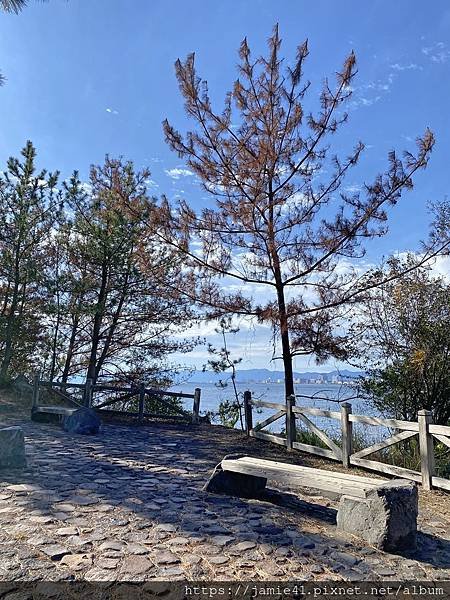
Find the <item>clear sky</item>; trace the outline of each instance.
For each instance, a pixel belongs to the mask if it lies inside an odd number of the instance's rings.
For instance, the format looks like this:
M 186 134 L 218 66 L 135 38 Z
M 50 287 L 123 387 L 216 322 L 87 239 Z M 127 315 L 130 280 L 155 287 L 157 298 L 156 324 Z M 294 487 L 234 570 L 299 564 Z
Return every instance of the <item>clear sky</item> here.
M 75 168 L 86 178 L 90 163 L 100 163 L 106 153 L 134 160 L 137 167 L 148 166 L 152 172 L 152 193 L 186 197 L 195 207 L 204 195 L 194 177 L 164 143 L 161 122 L 166 117 L 183 132 L 187 125 L 172 63 L 195 50 L 199 74 L 208 81 L 213 101 L 220 103 L 236 77 L 237 47 L 246 35 L 254 55 L 265 51 L 266 40 L 277 21 L 283 41 L 282 53 L 288 60 L 295 56 L 296 46 L 308 37 L 310 53 L 305 75 L 318 87 L 325 76 L 332 76 L 352 49 L 356 52 L 359 72 L 355 82 L 349 122 L 338 141 L 339 148 L 350 149 L 359 138 L 368 146 L 355 179 L 347 185 L 360 185 L 385 167 L 388 149 L 414 149 L 414 139 L 429 126 L 435 134 L 437 142 L 428 169 L 417 176 L 415 190 L 405 195 L 392 213 L 389 235 L 368 246 L 368 261 L 376 261 L 390 252 L 418 249 L 420 239 L 426 238 L 428 225 L 427 202 L 442 199 L 450 192 L 450 3 L 446 0 L 423 2 L 407 0 L 338 1 L 270 0 L 169 0 L 50 0 L 46 3 L 32 1 L 20 15 L 0 14 L 0 69 L 8 81 L 0 91 L 2 130 L 0 141 L 0 169 L 9 155 L 16 155 L 28 138 L 37 146 L 39 165 L 52 170 L 59 169 L 65 178 Z M 237 341 L 244 353 L 244 366 L 281 368 L 270 362 L 267 331 L 246 327 Z M 199 350 L 185 362 L 200 365 L 204 362 L 205 351 Z M 297 369 L 315 366 L 299 359 Z

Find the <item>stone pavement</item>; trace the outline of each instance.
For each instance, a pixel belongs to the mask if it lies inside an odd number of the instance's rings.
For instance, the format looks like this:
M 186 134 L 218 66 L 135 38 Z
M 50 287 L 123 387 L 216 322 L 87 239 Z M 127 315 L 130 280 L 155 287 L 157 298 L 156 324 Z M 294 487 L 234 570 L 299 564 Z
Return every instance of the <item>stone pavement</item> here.
M 294 495 L 285 490 L 269 493 L 266 501 L 246 500 L 208 494 L 201 489 L 211 470 L 226 453 L 239 452 L 288 461 L 294 456 L 259 440 L 247 440 L 243 434 L 216 426 L 201 425 L 195 428 L 185 425 L 152 424 L 141 427 L 123 424 L 106 424 L 98 436 L 90 437 L 69 435 L 56 426 L 17 421 L 25 430 L 29 468 L 25 471 L 1 471 L 0 476 L 0 580 L 49 580 L 125 581 L 186 579 L 245 580 L 291 579 L 304 580 L 429 580 L 450 579 L 450 520 L 422 514 L 418 551 L 401 556 L 380 552 L 335 531 L 336 504 L 324 498 Z M 308 460 L 298 452 L 292 460 L 308 465 Z

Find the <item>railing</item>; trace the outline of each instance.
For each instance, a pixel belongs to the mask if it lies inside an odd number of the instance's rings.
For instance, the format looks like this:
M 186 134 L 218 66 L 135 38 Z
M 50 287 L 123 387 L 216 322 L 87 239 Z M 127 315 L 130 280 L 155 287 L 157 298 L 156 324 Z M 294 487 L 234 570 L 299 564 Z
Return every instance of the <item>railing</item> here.
M 197 424 L 200 419 L 200 408 L 201 388 L 195 388 L 194 394 L 169 391 L 145 387 L 145 385 L 124 387 L 105 384 L 94 384 L 90 378 L 84 383 L 77 383 L 49 381 L 41 380 L 39 374 L 35 374 L 33 382 L 32 411 L 45 412 L 46 408 L 56 408 L 39 405 L 40 393 L 40 388 L 51 389 L 53 393 L 77 407 L 88 407 L 100 411 L 104 410 L 111 414 L 127 415 L 137 417 L 141 423 L 145 417 L 154 417 L 169 416 L 166 414 L 145 412 L 145 405 L 146 397 L 156 398 L 159 403 L 167 408 L 169 406 L 163 397 L 182 398 L 193 399 L 191 422 Z M 138 398 L 138 411 L 134 412 L 107 408 L 121 402 L 127 402 L 134 397 Z M 94 392 L 109 392 L 122 394 L 97 404 L 94 403 Z M 75 400 L 66 390 L 68 389 L 77 389 L 82 391 L 82 402 Z M 186 417 L 185 411 L 179 411 L 178 417 L 182 418 Z M 174 407 L 170 404 L 170 408 L 173 412 Z M 173 418 L 178 415 L 169 415 Z
M 333 411 L 310 407 L 297 406 L 295 396 L 288 396 L 285 404 L 252 400 L 249 390 L 244 395 L 244 408 L 247 435 L 275 443 L 286 447 L 288 451 L 298 450 L 341 462 L 346 467 L 357 466 L 421 483 L 424 489 L 440 488 L 450 491 L 450 479 L 435 476 L 435 467 L 434 438 L 450 449 L 450 427 L 433 424 L 431 411 L 419 410 L 418 421 L 414 422 L 352 414 L 352 408 L 349 403 L 340 404 L 340 411 Z M 366 458 L 370 455 L 418 435 L 421 471 L 417 471 Z M 380 426 L 395 430 L 388 438 L 355 452 L 353 448 L 353 422 L 373 426 Z M 309 416 L 316 416 L 337 420 L 340 424 L 341 447 L 323 431 L 312 422 Z M 327 448 L 298 442 L 296 422 L 298 418 Z M 277 412 L 253 427 L 253 407 L 268 408 Z M 285 436 L 264 431 L 262 429 L 282 418 L 285 418 Z

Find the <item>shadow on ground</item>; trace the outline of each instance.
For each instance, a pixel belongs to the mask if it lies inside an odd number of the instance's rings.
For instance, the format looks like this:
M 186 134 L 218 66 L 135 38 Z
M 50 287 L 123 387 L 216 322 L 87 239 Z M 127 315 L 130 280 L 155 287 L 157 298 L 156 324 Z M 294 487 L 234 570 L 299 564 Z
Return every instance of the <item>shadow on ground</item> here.
M 339 535 L 335 528 L 336 510 L 325 500 L 307 501 L 283 490 L 267 490 L 263 500 L 250 500 L 207 494 L 202 488 L 211 471 L 225 454 L 241 452 L 290 462 L 291 458 L 267 444 L 219 427 L 162 424 L 142 427 L 106 424 L 98 437 L 69 436 L 56 426 L 24 423 L 30 464 L 27 472 L 11 471 L 0 476 L 0 556 L 16 551 L 8 560 L 23 577 L 41 568 L 39 560 L 47 557 L 44 573 L 49 577 L 58 564 L 56 558 L 49 563 L 46 549 L 58 542 L 73 554 L 83 552 L 92 554 L 92 564 L 76 573 L 78 578 L 96 568 L 112 576 L 113 571 L 100 566 L 118 550 L 104 547 L 105 542 L 124 544 L 114 572 L 117 577 L 130 577 L 126 561 L 129 550 L 149 559 L 149 569 L 140 574 L 145 577 L 232 578 L 300 577 L 358 579 L 400 578 L 423 579 L 425 572 L 418 563 L 437 569 L 450 568 L 450 541 L 435 536 L 420 534 L 418 551 L 400 556 L 389 555 L 367 547 L 354 538 Z M 19 557 L 15 562 L 18 547 L 26 557 L 26 549 L 31 547 L 35 550 L 32 566 Z M 77 527 L 78 534 L 60 538 L 56 531 L 63 527 Z M 27 489 L 8 490 L 9 485 L 31 486 Z M 292 462 L 302 463 L 298 454 Z

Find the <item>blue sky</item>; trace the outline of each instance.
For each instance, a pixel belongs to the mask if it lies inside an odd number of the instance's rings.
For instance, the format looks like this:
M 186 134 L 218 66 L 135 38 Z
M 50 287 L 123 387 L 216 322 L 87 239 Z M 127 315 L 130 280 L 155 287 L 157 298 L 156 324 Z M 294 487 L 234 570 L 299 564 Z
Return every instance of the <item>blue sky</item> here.
M 152 170 L 153 194 L 166 193 L 171 199 L 180 194 L 196 206 L 204 194 L 181 161 L 164 144 L 161 122 L 166 117 L 183 132 L 187 126 L 172 63 L 195 50 L 199 74 L 208 81 L 213 101 L 220 103 L 236 77 L 237 47 L 246 35 L 254 55 L 265 51 L 266 40 L 277 21 L 283 41 L 282 53 L 288 60 L 295 55 L 296 46 L 308 37 L 310 52 L 306 73 L 316 90 L 325 76 L 332 76 L 352 48 L 357 55 L 358 69 L 349 123 L 337 141 L 337 148 L 350 149 L 359 138 L 368 146 L 357 173 L 348 183 L 351 187 L 371 178 L 386 165 L 386 153 L 391 149 L 414 149 L 414 138 L 430 126 L 437 141 L 428 169 L 417 176 L 415 190 L 406 195 L 392 213 L 389 235 L 368 246 L 368 261 L 375 261 L 392 252 L 417 249 L 428 228 L 427 201 L 443 199 L 450 191 L 450 142 L 449 119 L 450 77 L 450 3 L 446 0 L 423 3 L 404 0 L 332 1 L 215 0 L 183 2 L 176 0 L 50 0 L 46 3 L 31 2 L 19 16 L 0 14 L 0 69 L 8 80 L 0 92 L 2 131 L 0 138 L 0 163 L 3 167 L 8 156 L 17 154 L 28 138 L 37 146 L 40 167 L 60 170 L 65 178 L 75 168 L 86 178 L 90 163 L 102 162 L 105 154 L 120 155 Z M 244 366 L 280 367 L 269 362 L 268 337 L 266 331 L 247 326 L 237 341 L 244 353 Z M 198 351 L 185 362 L 200 365 L 204 360 L 204 351 Z M 297 369 L 314 365 L 298 360 Z

